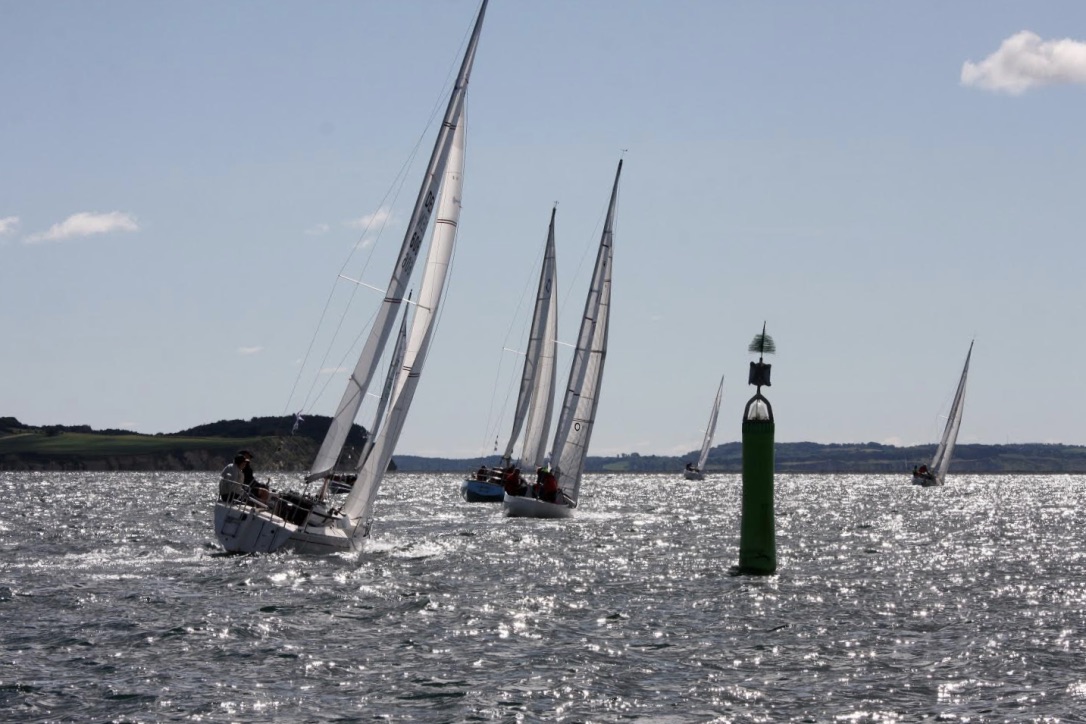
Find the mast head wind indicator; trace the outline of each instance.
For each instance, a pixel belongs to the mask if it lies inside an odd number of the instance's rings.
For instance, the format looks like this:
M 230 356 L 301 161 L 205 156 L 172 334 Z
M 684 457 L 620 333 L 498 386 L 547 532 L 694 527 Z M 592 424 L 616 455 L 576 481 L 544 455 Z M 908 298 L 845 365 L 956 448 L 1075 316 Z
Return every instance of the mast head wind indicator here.
M 773 338 L 766 333 L 765 323 L 763 323 L 763 329 L 761 333 L 755 335 L 748 347 L 748 352 L 759 355 L 759 361 L 750 363 L 748 384 L 755 385 L 760 389 L 761 386 L 771 386 L 770 377 L 771 365 L 763 362 L 765 354 L 774 354 L 776 350 Z

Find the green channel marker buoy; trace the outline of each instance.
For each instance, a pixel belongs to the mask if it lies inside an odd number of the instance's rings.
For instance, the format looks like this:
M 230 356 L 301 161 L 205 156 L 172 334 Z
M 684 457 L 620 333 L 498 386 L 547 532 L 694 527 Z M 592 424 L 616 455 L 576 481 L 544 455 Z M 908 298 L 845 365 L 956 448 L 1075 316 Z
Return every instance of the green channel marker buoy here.
M 762 386 L 770 386 L 771 365 L 763 362 L 764 355 L 775 353 L 774 341 L 766 333 L 764 324 L 762 333 L 754 337 L 747 351 L 759 354 L 759 361 L 751 362 L 748 383 L 757 386 L 756 393 L 745 406 L 742 423 L 742 492 L 739 565 L 731 570 L 735 575 L 772 575 L 777 570 L 776 551 L 774 501 L 774 440 L 775 426 L 771 403 L 761 393 Z

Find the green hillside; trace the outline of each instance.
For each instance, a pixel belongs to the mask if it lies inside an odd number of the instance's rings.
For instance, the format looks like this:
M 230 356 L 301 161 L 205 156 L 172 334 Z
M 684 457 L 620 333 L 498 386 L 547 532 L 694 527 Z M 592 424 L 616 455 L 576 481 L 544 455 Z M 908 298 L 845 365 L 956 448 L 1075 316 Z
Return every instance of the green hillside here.
M 0 417 L 0 470 L 218 470 L 229 462 L 239 448 L 253 451 L 255 468 L 260 471 L 301 470 L 308 468 L 331 422 L 329 417 L 308 416 L 292 436 L 292 416 L 220 421 L 169 434 L 144 435 L 122 430 L 95 431 L 87 426 L 28 427 L 12 417 Z M 776 471 L 783 473 L 902 473 L 931 458 L 935 446 L 898 447 L 873 443 L 822 444 L 803 442 L 776 444 L 775 452 Z M 963 444 L 956 447 L 953 465 L 954 473 L 1063 473 L 1086 474 L 1086 446 L 1035 444 L 980 445 Z M 684 456 L 625 454 L 612 457 L 588 457 L 586 472 L 639 473 L 676 473 L 696 455 L 693 451 Z M 482 462 L 494 463 L 496 458 L 429 458 L 397 454 L 395 467 L 404 472 L 461 473 L 476 469 Z M 706 468 L 708 473 L 737 473 L 741 471 L 741 444 L 732 441 L 712 448 Z M 345 448 L 348 458 L 355 456 L 365 442 L 366 433 L 362 426 L 354 425 Z

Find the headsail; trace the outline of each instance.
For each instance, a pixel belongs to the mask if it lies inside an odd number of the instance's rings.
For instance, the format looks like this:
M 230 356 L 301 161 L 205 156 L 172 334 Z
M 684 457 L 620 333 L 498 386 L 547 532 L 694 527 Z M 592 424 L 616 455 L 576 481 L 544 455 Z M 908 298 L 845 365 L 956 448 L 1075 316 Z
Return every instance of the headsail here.
M 617 202 L 617 191 L 622 165 L 620 160 L 616 173 L 591 284 L 587 298 L 562 410 L 556 431 L 552 462 L 560 487 L 574 503 L 578 500 L 581 477 L 595 418 L 607 347 L 611 288 L 611 271 L 614 219 Z
M 697 469 L 703 471 L 709 454 L 715 432 L 718 417 L 719 409 L 722 399 L 724 377 L 722 376 L 715 399 L 703 441 L 697 464 Z
M 454 120 L 454 139 L 437 209 L 437 217 L 421 283 L 418 302 L 411 325 L 402 371 L 398 376 L 386 425 L 375 441 L 373 450 L 360 469 L 356 482 L 342 508 L 343 514 L 363 525 L 371 515 L 373 504 L 381 481 L 391 459 L 400 435 L 420 377 L 431 340 L 455 243 L 461 205 L 464 159 L 464 132 L 462 118 L 459 114 Z
M 554 371 L 556 316 L 556 262 L 554 232 L 556 208 L 552 210 L 532 321 L 511 433 L 502 458 L 508 463 L 525 420 L 529 419 L 522 449 L 522 462 L 533 468 L 539 465 L 544 455 L 545 439 L 550 423 L 553 406 L 555 375 Z
M 371 428 L 362 452 L 357 461 L 357 466 L 361 467 L 373 448 L 375 439 L 380 431 L 391 395 L 393 389 L 400 373 L 406 348 L 407 320 L 407 308 L 401 318 L 401 325 L 397 336 L 385 382 Z
M 944 482 L 944 478 L 951 460 L 962 418 L 966 385 L 973 342 L 971 342 L 944 432 L 931 463 L 930 469 L 940 484 Z
M 488 0 L 483 0 L 430 158 L 385 296 L 324 440 L 310 469 L 308 480 L 316 479 L 331 471 L 337 460 L 378 365 L 395 321 L 396 313 L 401 303 L 429 225 L 430 218 L 448 161 L 454 133 L 461 117 L 465 96 Z

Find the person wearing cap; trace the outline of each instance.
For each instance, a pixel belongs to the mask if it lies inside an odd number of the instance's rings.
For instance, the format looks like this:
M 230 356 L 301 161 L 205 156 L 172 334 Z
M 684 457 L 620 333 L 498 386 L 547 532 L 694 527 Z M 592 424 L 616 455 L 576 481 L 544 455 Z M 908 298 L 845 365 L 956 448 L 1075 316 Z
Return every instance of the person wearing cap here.
M 251 463 L 253 456 L 251 452 L 247 450 L 241 450 L 238 454 L 244 458 L 244 464 L 242 469 L 243 475 L 243 483 L 250 496 L 266 503 L 270 496 L 269 485 L 265 482 L 261 482 L 255 479 L 255 474 Z
M 228 502 L 239 499 L 243 500 L 248 497 L 247 493 L 248 489 L 244 484 L 245 477 L 244 473 L 245 457 L 241 454 L 236 454 L 232 463 L 226 466 L 221 473 L 219 492 L 221 501 Z

